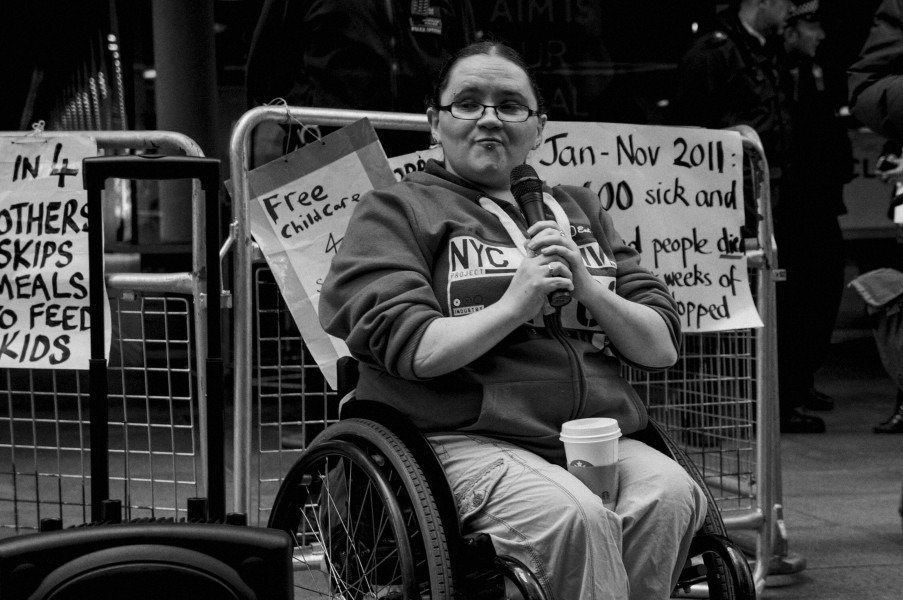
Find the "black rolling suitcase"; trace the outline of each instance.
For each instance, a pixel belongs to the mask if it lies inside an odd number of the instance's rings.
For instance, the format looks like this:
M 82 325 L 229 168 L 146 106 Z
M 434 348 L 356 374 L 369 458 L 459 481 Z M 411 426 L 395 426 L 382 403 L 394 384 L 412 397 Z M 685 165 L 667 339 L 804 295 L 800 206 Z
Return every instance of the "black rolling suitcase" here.
M 192 599 L 217 600 L 292 599 L 291 568 L 292 541 L 284 531 L 244 526 L 244 515 L 226 515 L 225 508 L 223 361 L 220 350 L 219 159 L 172 156 L 111 156 L 84 159 L 83 176 L 88 195 L 89 227 L 89 253 L 91 344 L 89 371 L 91 502 L 91 523 L 63 530 L 58 520 L 45 520 L 41 533 L 17 536 L 0 541 L 0 596 L 5 600 L 72 600 L 86 598 L 102 600 L 124 597 L 142 600 L 171 600 Z M 104 319 L 103 230 L 93 223 L 101 223 L 101 193 L 108 177 L 127 179 L 200 179 L 206 202 L 206 270 L 208 319 L 207 398 L 207 498 L 189 499 L 188 521 L 141 519 L 128 523 L 121 523 L 121 502 L 109 498 L 107 366 L 104 349 Z

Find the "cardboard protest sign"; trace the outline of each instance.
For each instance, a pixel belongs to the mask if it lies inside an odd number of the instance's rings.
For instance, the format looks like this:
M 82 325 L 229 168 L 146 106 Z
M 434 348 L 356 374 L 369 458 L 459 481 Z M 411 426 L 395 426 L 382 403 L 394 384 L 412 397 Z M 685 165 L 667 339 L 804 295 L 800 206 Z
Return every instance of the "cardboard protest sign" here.
M 610 213 L 621 236 L 641 253 L 642 264 L 665 281 L 677 302 L 684 332 L 706 332 L 763 326 L 749 288 L 747 262 L 738 233 L 744 219 L 742 187 L 742 140 L 737 132 L 703 129 L 599 123 L 549 121 L 545 127 L 543 144 L 527 158 L 544 181 L 552 186 L 560 184 L 581 185 L 597 193 L 602 207 Z M 428 158 L 441 158 L 441 150 L 433 149 L 392 158 L 390 163 L 398 180 L 413 170 L 422 170 Z
M 90 138 L 70 136 L 56 138 L 39 135 L 0 136 L 0 368 L 59 369 L 88 369 L 90 354 L 89 282 L 88 267 L 88 219 L 87 194 L 82 188 L 81 162 L 83 158 L 97 155 L 96 142 Z M 105 333 L 107 354 L 111 335 L 108 299 L 104 295 Z M 101 224 L 99 214 L 93 223 Z
M 319 325 L 317 309 L 322 284 L 342 240 L 353 209 L 365 192 L 392 184 L 394 178 L 375 131 L 367 119 L 363 119 L 248 173 L 251 202 L 249 208 L 251 231 L 270 267 L 305 343 L 330 385 L 336 387 L 336 360 L 350 354 L 343 341 L 325 333 Z

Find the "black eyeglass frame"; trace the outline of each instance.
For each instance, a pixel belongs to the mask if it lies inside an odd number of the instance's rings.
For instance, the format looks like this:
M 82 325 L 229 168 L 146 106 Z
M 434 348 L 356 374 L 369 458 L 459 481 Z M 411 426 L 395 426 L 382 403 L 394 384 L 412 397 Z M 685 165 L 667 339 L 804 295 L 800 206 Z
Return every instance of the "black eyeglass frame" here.
M 455 102 L 445 105 L 441 105 L 437 107 L 439 110 L 446 111 L 454 118 L 461 120 L 475 121 L 480 119 L 485 115 L 486 109 L 491 108 L 495 109 L 496 117 L 501 121 L 508 123 L 519 123 L 526 122 L 532 116 L 538 116 L 541 114 L 539 111 L 531 109 L 527 106 L 516 102 L 509 102 L 499 105 L 488 105 L 473 101 L 466 102 L 484 107 L 479 115 L 471 118 L 456 116 L 452 110 L 452 107 L 461 102 Z M 501 106 L 509 106 L 514 105 L 522 107 L 527 110 L 527 115 L 523 120 L 513 121 L 503 118 L 497 109 Z

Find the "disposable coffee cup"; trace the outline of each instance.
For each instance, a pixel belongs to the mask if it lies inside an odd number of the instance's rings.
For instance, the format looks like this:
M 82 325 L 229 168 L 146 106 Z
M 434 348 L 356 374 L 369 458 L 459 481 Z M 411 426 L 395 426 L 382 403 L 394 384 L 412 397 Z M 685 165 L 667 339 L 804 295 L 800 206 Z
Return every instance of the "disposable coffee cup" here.
M 617 501 L 618 483 L 617 465 L 618 457 L 618 443 L 621 433 L 617 420 L 609 418 L 585 418 L 565 422 L 562 426 L 560 438 L 564 445 L 568 470 L 603 500 L 605 507 L 613 510 Z

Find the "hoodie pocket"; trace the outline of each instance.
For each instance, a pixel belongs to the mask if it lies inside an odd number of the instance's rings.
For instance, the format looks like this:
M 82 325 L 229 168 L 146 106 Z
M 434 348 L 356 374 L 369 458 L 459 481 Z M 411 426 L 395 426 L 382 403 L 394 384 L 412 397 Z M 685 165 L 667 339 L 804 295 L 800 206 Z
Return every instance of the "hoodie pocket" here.
M 570 381 L 520 381 L 488 384 L 484 386 L 481 410 L 478 419 L 465 429 L 468 431 L 499 435 L 514 438 L 531 438 L 557 436 L 562 423 L 570 418 L 575 402 L 573 395 L 573 387 Z

